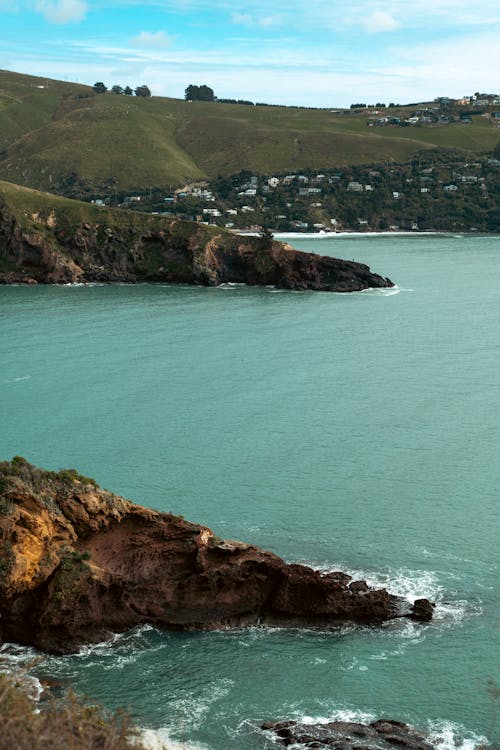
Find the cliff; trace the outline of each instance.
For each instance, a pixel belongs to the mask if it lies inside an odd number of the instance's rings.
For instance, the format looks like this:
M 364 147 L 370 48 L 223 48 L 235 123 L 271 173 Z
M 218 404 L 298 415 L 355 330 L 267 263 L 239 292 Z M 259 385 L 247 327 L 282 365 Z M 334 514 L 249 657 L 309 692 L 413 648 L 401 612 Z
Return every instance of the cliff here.
M 18 456 L 13 461 L 0 463 L 0 638 L 36 646 L 44 650 L 63 653 L 77 649 L 83 643 L 104 640 L 113 632 L 122 631 L 142 623 L 178 630 L 213 629 L 262 623 L 284 625 L 332 625 L 347 621 L 378 624 L 402 615 L 426 621 L 432 618 L 432 604 L 420 599 L 411 607 L 384 589 L 375 590 L 343 573 L 324 574 L 303 565 L 287 564 L 275 555 L 248 544 L 218 539 L 208 528 L 171 515 L 144 508 L 99 488 L 94 482 L 69 469 L 58 473 L 39 470 Z
M 190 222 L 117 209 L 108 209 L 0 182 L 0 283 L 10 283 L 157 282 L 193 284 L 213 286 L 228 282 L 275 286 L 286 289 L 346 292 L 393 285 L 391 281 L 371 272 L 367 265 L 297 251 L 268 237 L 243 237 L 234 235 L 222 229 Z

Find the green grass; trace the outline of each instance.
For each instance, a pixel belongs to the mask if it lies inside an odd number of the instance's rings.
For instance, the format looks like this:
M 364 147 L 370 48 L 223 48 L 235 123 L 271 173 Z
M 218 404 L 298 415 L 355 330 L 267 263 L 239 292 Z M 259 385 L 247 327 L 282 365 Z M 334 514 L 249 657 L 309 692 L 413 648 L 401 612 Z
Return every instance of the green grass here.
M 366 114 L 333 114 L 328 110 L 311 110 L 282 107 L 256 107 L 241 105 L 195 102 L 155 97 L 147 99 L 106 94 L 95 95 L 90 87 L 0 71 L 0 178 L 41 189 L 60 191 L 62 182 L 72 173 L 98 192 L 108 193 L 112 190 L 139 190 L 154 186 L 168 187 L 221 174 L 233 174 L 243 169 L 264 173 L 343 167 L 351 165 L 408 159 L 422 149 L 450 148 L 473 152 L 489 150 L 500 142 L 500 133 L 485 118 L 475 117 L 472 125 L 368 128 Z M 410 115 L 411 109 L 388 111 L 396 115 Z

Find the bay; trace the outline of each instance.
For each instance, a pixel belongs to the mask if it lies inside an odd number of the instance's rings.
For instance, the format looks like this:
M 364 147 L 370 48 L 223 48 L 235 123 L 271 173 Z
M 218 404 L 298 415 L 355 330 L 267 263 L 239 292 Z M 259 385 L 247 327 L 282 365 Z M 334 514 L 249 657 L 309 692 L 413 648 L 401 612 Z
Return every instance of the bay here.
M 5 287 L 0 289 L 0 440 L 2 459 L 18 454 L 45 468 L 75 467 L 104 486 L 135 501 L 209 525 L 218 535 L 253 542 L 287 558 L 327 569 L 343 569 L 409 597 L 428 596 L 437 602 L 436 621 L 430 625 L 398 623 L 379 628 L 346 628 L 335 631 L 256 629 L 206 634 L 168 634 L 144 627 L 72 657 L 47 657 L 37 668 L 38 675 L 55 677 L 111 707 L 126 705 L 140 725 L 161 729 L 172 741 L 198 743 L 213 750 L 264 748 L 270 743 L 257 728 L 260 721 L 290 717 L 391 716 L 440 733 L 442 747 L 475 748 L 485 734 L 498 738 L 487 680 L 498 682 L 498 600 L 500 339 L 499 334 L 500 238 L 477 236 L 397 236 L 294 237 L 295 248 L 363 261 L 398 284 L 396 288 L 352 294 L 302 293 L 234 286 L 213 289 L 166 286 Z M 11 659 L 26 658 L 26 652 L 9 651 Z

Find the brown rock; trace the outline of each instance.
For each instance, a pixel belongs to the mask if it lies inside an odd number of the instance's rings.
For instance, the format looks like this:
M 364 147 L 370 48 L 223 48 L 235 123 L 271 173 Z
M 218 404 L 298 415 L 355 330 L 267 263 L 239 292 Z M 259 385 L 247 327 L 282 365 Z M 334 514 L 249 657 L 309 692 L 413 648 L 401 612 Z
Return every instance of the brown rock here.
M 399 599 L 385 591 L 362 586 L 358 592 L 338 575 L 334 578 L 303 565 L 287 564 L 274 554 L 244 543 L 219 540 L 210 529 L 172 515 L 149 510 L 98 488 L 96 484 L 73 471 L 45 472 L 18 458 L 0 464 L 0 597 L 2 637 L 55 652 L 69 652 L 83 643 L 104 640 L 113 632 L 122 631 L 142 623 L 180 630 L 211 629 L 261 623 L 328 626 L 347 621 L 376 624 L 398 616 Z
M 428 621 L 432 620 L 434 607 L 435 605 L 428 600 L 424 598 L 415 600 L 411 610 L 411 618 L 420 621 Z
M 338 721 L 311 725 L 293 721 L 279 722 L 267 722 L 261 725 L 262 729 L 273 733 L 276 738 L 284 744 L 311 750 L 320 747 L 334 747 L 338 750 L 371 750 L 375 748 L 379 750 L 394 750 L 398 747 L 402 747 L 408 750 L 437 750 L 430 743 L 425 734 L 401 722 L 383 719 L 369 724 Z
M 0 283 L 45 283 L 52 284 L 81 282 L 134 283 L 141 281 L 179 283 L 213 286 L 228 282 L 244 283 L 251 285 L 274 285 L 284 289 L 346 292 L 362 290 L 371 287 L 392 287 L 392 281 L 373 273 L 363 264 L 298 251 L 269 237 L 243 237 L 195 223 L 173 219 L 169 220 L 118 209 L 103 210 L 74 201 L 77 216 L 93 217 L 95 221 L 83 220 L 71 223 L 70 201 L 29 190 L 29 204 L 40 203 L 40 209 L 28 215 L 9 205 L 8 191 L 3 197 L 0 183 L 0 258 L 10 270 L 0 273 Z

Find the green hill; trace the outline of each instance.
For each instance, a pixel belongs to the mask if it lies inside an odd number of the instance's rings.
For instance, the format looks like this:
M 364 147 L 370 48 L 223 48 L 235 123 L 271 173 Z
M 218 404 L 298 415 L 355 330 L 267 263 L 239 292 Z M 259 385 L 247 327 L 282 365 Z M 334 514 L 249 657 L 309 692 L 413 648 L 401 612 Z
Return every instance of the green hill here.
M 486 118 L 474 117 L 474 123 L 412 128 L 390 127 L 368 129 L 366 113 L 214 103 L 193 102 L 157 97 L 145 98 L 93 93 L 92 87 L 0 71 L 0 178 L 31 187 L 72 194 L 71 186 L 79 183 L 94 191 L 138 190 L 156 186 L 178 186 L 188 181 L 231 174 L 247 169 L 257 173 L 283 172 L 309 168 L 314 169 L 383 162 L 389 160 L 404 161 L 423 149 L 450 148 L 473 152 L 493 149 L 500 141 L 500 132 Z M 410 113 L 411 109 L 390 111 L 397 115 Z

